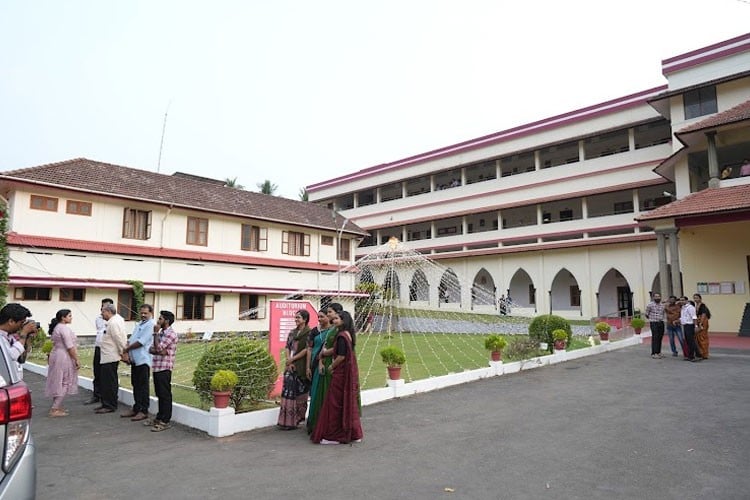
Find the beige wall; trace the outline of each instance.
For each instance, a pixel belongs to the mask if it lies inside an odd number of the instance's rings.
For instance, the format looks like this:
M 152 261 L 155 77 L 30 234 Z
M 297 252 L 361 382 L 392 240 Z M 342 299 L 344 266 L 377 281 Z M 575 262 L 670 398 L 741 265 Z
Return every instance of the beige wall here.
M 740 281 L 744 283 L 745 292 L 741 294 L 725 295 L 716 295 L 702 294 L 704 301 L 711 311 L 712 315 L 710 331 L 737 333 L 745 306 L 750 300 L 750 287 L 748 287 L 748 263 L 747 259 L 750 254 L 750 221 L 681 228 L 679 235 L 679 240 L 684 292 L 690 298 L 696 291 L 696 283 L 703 282 Z

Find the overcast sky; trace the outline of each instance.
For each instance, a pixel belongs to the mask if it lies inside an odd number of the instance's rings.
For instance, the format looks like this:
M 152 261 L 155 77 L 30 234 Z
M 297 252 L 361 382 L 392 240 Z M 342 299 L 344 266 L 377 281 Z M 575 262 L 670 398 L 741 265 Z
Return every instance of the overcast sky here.
M 750 32 L 750 0 L 515 1 L 436 0 L 164 1 L 56 1 L 4 0 L 0 3 L 0 171 L 80 157 L 156 171 L 165 112 L 169 111 L 159 172 L 169 174 L 179 171 L 221 179 L 236 177 L 250 191 L 266 178 L 279 186 L 277 194 L 296 199 L 301 188 L 330 178 L 664 84 L 660 60 Z

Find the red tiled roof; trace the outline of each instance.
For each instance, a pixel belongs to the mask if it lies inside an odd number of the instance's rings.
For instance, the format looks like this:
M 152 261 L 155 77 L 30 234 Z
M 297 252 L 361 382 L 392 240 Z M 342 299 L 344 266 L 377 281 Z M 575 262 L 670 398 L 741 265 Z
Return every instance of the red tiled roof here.
M 219 262 L 257 266 L 289 268 L 290 269 L 306 269 L 330 272 L 338 272 L 338 266 L 297 260 L 274 259 L 249 256 L 194 251 L 112 243 L 18 234 L 10 231 L 7 235 L 8 245 L 38 248 L 48 248 L 100 253 L 107 253 L 120 255 L 170 258 L 194 261 Z
M 697 215 L 706 215 L 750 210 L 750 183 L 741 185 L 719 188 L 709 188 L 699 192 L 693 193 L 681 199 L 655 209 L 637 218 L 637 220 L 642 221 L 670 218 L 676 218 Z
M 678 135 L 705 129 L 712 128 L 739 122 L 741 121 L 750 120 L 750 100 L 743 103 L 698 122 L 692 124 L 684 128 L 677 132 Z
M 182 175 L 168 175 L 90 160 L 82 158 L 0 173 L 0 180 L 11 180 L 40 184 L 73 190 L 175 206 L 308 227 L 322 228 L 335 231 L 341 228 L 344 218 L 337 214 L 335 221 L 330 209 L 320 205 L 228 187 L 215 182 L 208 182 Z M 368 233 L 347 220 L 345 231 L 363 235 Z

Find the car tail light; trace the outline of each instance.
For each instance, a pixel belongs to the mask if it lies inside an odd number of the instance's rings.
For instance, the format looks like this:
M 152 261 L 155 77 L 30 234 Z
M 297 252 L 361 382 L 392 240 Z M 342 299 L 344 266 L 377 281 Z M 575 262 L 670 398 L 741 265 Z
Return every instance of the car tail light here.
M 23 382 L 0 389 L 0 425 L 5 425 L 4 448 L 2 467 L 7 473 L 17 459 L 21 456 L 29 438 L 31 413 L 32 415 L 31 395 L 29 389 Z

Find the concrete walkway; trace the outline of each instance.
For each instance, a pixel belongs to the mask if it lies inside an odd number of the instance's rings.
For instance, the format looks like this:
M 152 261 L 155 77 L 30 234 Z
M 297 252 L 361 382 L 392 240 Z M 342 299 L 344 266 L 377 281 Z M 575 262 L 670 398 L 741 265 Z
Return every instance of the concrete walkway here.
M 27 373 L 36 406 L 33 427 L 39 454 L 38 499 L 117 499 L 148 498 L 179 499 L 206 498 L 311 499 L 375 498 L 382 499 L 532 499 L 603 498 L 716 499 L 749 498 L 750 482 L 750 351 L 715 347 L 711 359 L 700 363 L 683 362 L 680 358 L 650 359 L 649 338 L 644 344 L 596 356 L 411 397 L 364 408 L 365 442 L 352 446 L 312 446 L 303 431 L 259 430 L 218 440 L 180 426 L 158 434 L 114 414 L 94 415 L 90 406 L 81 406 L 86 391 L 65 401 L 72 415 L 54 420 L 45 416 L 50 402 L 43 395 L 43 378 Z

